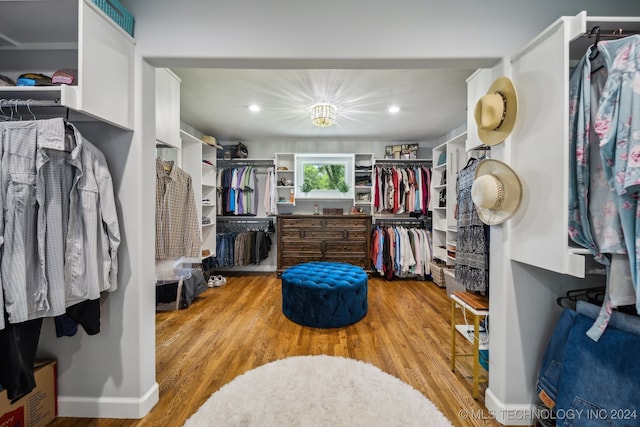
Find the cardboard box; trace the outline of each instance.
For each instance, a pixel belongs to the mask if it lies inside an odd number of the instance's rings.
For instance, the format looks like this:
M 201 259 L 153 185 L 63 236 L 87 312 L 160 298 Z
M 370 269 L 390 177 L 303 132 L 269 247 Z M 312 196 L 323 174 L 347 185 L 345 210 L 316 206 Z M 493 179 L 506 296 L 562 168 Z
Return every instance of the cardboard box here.
M 57 414 L 57 383 L 56 360 L 37 361 L 34 367 L 34 371 L 36 386 L 30 393 L 13 403 L 8 399 L 6 390 L 0 391 L 0 426 L 21 427 L 44 427 L 56 418 Z

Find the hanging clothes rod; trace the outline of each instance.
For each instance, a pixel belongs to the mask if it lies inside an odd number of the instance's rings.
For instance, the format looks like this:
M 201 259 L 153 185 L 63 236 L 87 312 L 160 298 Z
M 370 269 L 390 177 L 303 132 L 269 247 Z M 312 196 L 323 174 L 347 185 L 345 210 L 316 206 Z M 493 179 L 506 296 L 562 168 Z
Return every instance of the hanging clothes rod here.
M 228 160 L 224 159 L 217 159 L 218 165 L 230 165 L 228 166 L 237 165 L 241 165 L 264 166 L 274 166 L 274 160 L 266 159 L 256 159 L 252 160 L 248 159 L 232 159 Z
M 432 165 L 432 159 L 375 159 L 375 166 L 402 166 L 423 165 Z
M 376 164 L 377 163 L 430 163 L 433 161 L 430 159 L 375 159 Z
M 409 217 L 407 218 L 381 219 L 375 219 L 375 225 L 380 225 L 387 226 L 398 225 L 408 227 L 415 226 L 419 226 L 423 227 L 425 225 L 426 219 Z
M 0 107 L 62 107 L 59 98 L 54 100 L 37 100 L 29 99 L 25 100 L 21 99 L 0 99 Z
M 249 219 L 237 216 L 218 216 L 216 221 L 222 221 L 245 224 L 260 224 L 264 223 L 273 222 L 273 218 L 271 218 Z
M 601 39 L 605 38 L 608 39 L 617 39 L 639 34 L 639 31 L 631 31 L 625 32 L 623 28 L 619 28 L 612 30 L 609 32 L 602 32 L 605 31 L 601 29 L 600 26 L 595 26 L 587 33 L 583 33 L 581 37 L 586 37 L 590 38 L 594 37 L 596 38 L 595 45 Z

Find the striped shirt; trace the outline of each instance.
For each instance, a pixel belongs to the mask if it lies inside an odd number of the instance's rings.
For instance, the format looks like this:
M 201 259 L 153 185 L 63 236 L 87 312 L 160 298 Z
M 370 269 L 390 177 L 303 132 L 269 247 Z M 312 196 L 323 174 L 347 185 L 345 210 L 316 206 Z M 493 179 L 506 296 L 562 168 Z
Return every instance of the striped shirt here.
M 1 252 L 0 283 L 4 292 L 4 300 L 0 308 L 5 310 L 10 324 L 38 318 L 58 316 L 65 313 L 67 307 L 82 301 L 98 299 L 102 291 L 117 290 L 117 252 L 120 242 L 120 235 L 112 180 L 105 157 L 96 147 L 82 137 L 79 131 L 61 118 L 46 120 L 1 122 L 0 166 L 0 246 Z M 5 326 L 0 315 L 0 330 Z

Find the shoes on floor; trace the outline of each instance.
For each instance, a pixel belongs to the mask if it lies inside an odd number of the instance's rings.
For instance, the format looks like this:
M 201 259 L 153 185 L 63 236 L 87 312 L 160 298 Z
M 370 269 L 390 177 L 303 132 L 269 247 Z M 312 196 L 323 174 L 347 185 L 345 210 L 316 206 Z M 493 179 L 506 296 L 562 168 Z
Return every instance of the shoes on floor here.
M 218 287 L 223 286 L 227 282 L 226 278 L 220 275 L 215 275 L 217 276 L 211 276 L 208 281 L 208 287 Z

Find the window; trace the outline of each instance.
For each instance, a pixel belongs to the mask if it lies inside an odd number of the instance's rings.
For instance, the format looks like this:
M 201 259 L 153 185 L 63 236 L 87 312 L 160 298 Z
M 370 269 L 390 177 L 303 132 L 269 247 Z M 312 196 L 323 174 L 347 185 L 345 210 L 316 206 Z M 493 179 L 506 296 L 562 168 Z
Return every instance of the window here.
M 296 175 L 295 190 L 296 198 L 307 199 L 340 199 L 349 198 L 353 199 L 354 195 L 353 183 L 354 181 L 354 154 L 301 154 L 296 156 Z

